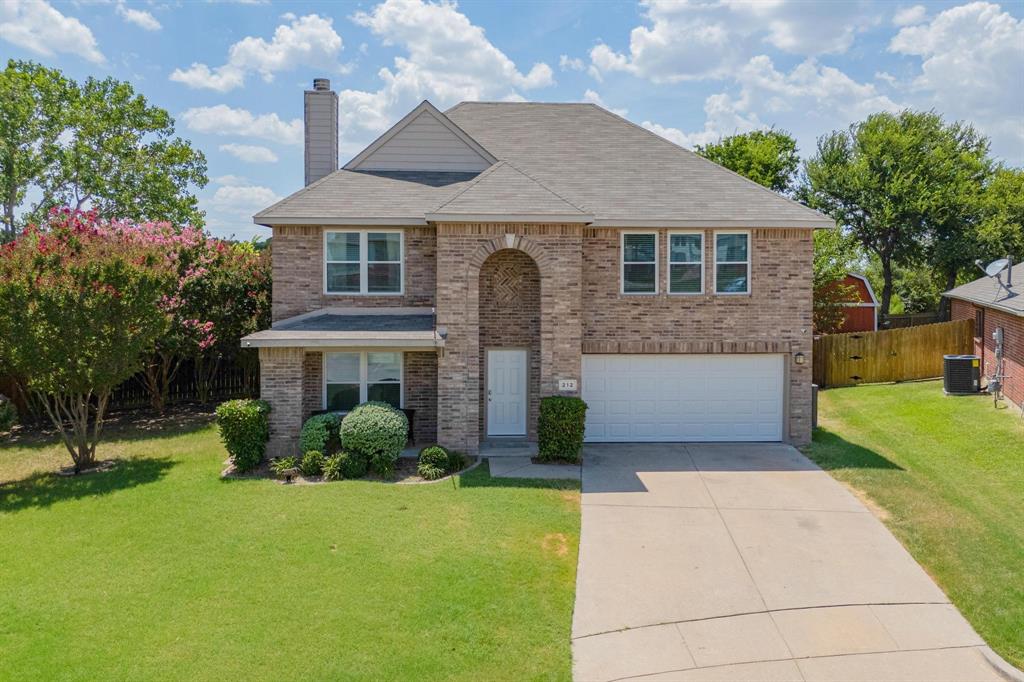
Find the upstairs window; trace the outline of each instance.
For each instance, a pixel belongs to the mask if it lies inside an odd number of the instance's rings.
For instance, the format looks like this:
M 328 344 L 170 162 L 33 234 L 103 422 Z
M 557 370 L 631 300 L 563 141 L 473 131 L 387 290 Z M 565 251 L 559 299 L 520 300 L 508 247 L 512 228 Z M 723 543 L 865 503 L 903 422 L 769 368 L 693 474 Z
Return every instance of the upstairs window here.
M 656 294 L 658 290 L 657 241 L 657 233 L 636 233 L 626 232 L 621 235 L 621 252 L 622 256 L 621 271 L 621 293 L 626 294 Z
M 669 234 L 669 276 L 668 280 L 669 294 L 703 294 L 704 286 L 703 256 L 704 250 L 703 232 L 678 232 Z
M 750 252 L 749 245 L 750 237 L 749 232 L 715 232 L 715 293 L 720 294 L 750 294 Z
M 401 294 L 403 290 L 402 274 L 403 236 L 401 231 L 331 231 L 325 232 L 325 272 L 324 291 L 328 294 L 359 294 L 386 295 Z

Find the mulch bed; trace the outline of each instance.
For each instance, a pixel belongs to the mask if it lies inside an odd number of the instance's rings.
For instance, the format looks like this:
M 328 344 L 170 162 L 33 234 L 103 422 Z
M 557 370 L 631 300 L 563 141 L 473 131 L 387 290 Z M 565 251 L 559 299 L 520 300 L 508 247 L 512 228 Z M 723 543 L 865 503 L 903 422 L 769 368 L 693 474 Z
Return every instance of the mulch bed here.
M 283 485 L 315 485 L 331 482 L 324 480 L 320 477 L 304 477 L 300 475 L 294 476 L 290 483 L 276 476 L 271 470 L 268 462 L 263 463 L 255 469 L 245 473 L 237 472 L 228 459 L 225 463 L 226 468 L 221 472 L 221 477 L 227 479 L 247 480 L 260 479 L 271 479 Z M 417 471 L 417 459 L 413 457 L 401 457 L 396 464 L 394 479 L 384 479 L 372 473 L 358 480 L 362 480 L 393 484 L 407 484 L 432 483 L 436 481 L 428 481 L 420 476 Z M 455 474 L 462 473 L 473 466 L 475 462 L 470 462 L 468 466 Z
M 85 475 L 93 473 L 100 473 L 107 472 L 115 468 L 120 460 L 110 459 L 112 460 L 103 460 L 95 462 L 93 466 L 76 472 L 74 466 L 63 467 L 55 472 L 57 476 L 67 477 L 71 477 L 79 475 Z

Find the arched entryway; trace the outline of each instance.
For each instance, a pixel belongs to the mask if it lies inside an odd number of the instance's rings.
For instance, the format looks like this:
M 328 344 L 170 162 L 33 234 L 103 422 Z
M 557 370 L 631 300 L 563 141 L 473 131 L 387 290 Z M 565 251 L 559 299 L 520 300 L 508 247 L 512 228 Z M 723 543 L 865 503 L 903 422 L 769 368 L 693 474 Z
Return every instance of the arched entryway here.
M 480 369 L 479 412 L 479 432 L 482 438 L 505 437 L 524 437 L 535 440 L 540 393 L 541 355 L 540 271 L 535 260 L 521 249 L 505 248 L 496 251 L 486 258 L 479 271 L 479 365 Z

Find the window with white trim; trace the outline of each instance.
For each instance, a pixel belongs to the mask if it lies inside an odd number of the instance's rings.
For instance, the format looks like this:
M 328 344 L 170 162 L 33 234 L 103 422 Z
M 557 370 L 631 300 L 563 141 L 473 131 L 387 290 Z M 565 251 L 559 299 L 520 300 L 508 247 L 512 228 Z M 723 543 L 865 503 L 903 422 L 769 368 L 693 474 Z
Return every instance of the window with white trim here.
M 347 412 L 359 404 L 369 401 L 385 402 L 397 408 L 402 408 L 402 376 L 403 354 L 399 352 L 362 351 L 358 352 L 324 352 L 324 408 L 330 411 Z
M 623 232 L 621 238 L 621 293 L 626 294 L 654 294 L 658 292 L 657 239 L 657 233 L 653 232 L 647 233 Z
M 673 232 L 669 234 L 668 263 L 669 271 L 668 284 L 670 294 L 699 294 L 704 292 L 704 273 L 703 269 L 704 253 L 704 237 L 703 232 Z
M 720 294 L 750 294 L 750 232 L 715 232 L 715 293 Z
M 325 234 L 324 250 L 325 258 L 324 291 L 328 294 L 359 294 L 386 295 L 401 294 L 403 290 L 403 235 L 402 231 L 344 230 L 327 230 Z

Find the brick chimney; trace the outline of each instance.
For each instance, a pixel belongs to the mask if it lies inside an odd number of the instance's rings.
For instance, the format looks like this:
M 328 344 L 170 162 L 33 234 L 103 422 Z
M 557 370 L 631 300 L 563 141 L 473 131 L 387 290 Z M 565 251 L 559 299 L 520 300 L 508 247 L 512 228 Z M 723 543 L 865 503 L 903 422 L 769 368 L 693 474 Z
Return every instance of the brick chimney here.
M 329 79 L 324 78 L 315 78 L 312 89 L 304 92 L 304 134 L 305 153 L 304 157 L 305 185 L 309 185 L 338 169 L 338 96 L 331 88 Z

